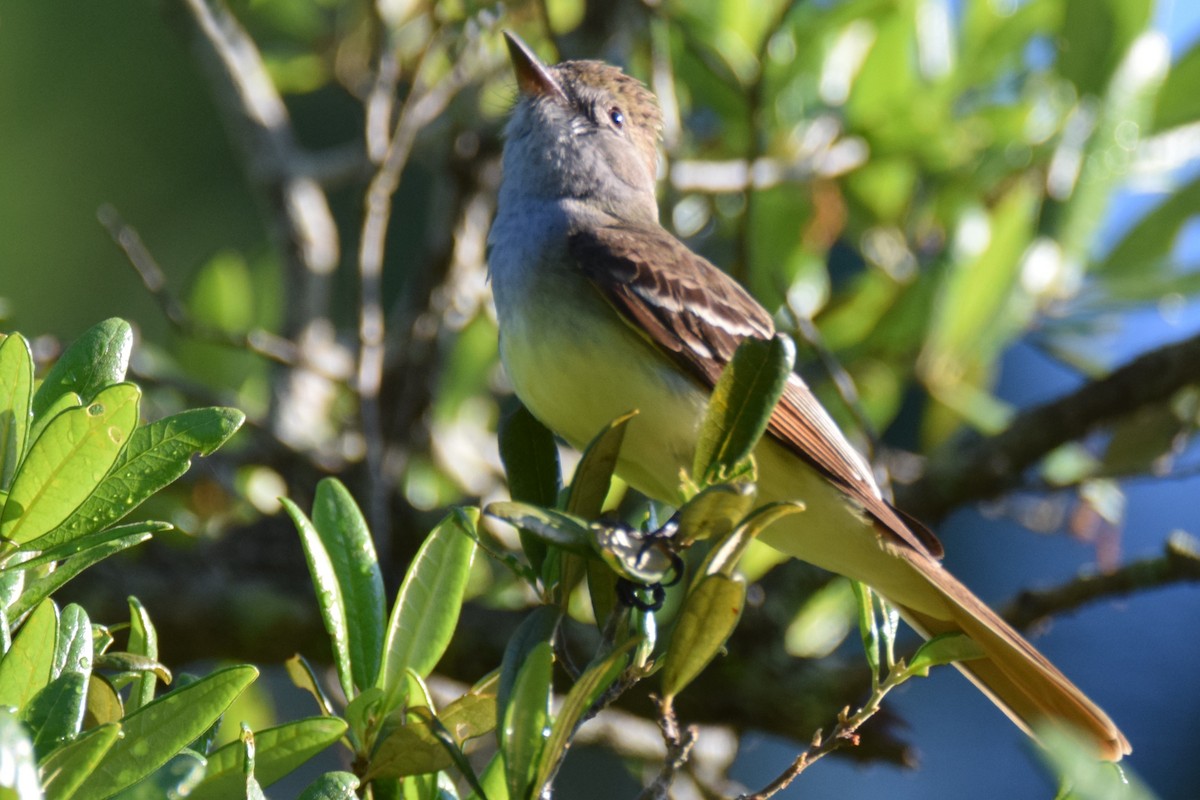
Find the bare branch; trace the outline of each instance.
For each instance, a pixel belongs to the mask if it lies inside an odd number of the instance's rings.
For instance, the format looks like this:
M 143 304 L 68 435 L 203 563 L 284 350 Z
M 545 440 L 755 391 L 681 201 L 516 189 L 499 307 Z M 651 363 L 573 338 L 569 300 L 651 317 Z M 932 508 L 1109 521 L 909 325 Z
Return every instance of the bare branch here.
M 911 486 L 897 487 L 898 505 L 921 519 L 935 521 L 963 503 L 992 498 L 1019 484 L 1024 471 L 1059 446 L 1079 439 L 1088 433 L 1143 406 L 1168 399 L 1179 390 L 1200 380 L 1200 334 L 1142 355 L 1103 378 L 1091 382 L 1057 400 L 1022 412 L 1004 432 L 934 455 L 924 476 Z

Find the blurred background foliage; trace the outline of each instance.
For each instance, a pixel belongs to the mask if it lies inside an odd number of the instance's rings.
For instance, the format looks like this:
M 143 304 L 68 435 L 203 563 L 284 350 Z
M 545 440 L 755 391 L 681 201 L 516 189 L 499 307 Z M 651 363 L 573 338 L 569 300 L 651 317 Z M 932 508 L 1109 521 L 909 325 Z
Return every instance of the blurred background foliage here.
M 471 0 L 244 0 L 230 3 L 226 39 L 248 35 L 241 63 L 200 33 L 205 15 L 225 12 L 200 0 L 125 3 L 7 3 L 0 10 L 0 322 L 35 339 L 41 360 L 99 319 L 122 315 L 141 329 L 136 368 L 152 416 L 210 401 L 245 409 L 250 425 L 212 468 L 149 512 L 187 532 L 91 588 L 96 605 L 136 591 L 166 631 L 165 656 L 277 658 L 320 641 L 314 606 L 305 601 L 302 558 L 273 498 L 286 492 L 304 506 L 320 474 L 340 473 L 366 507 L 394 582 L 441 507 L 466 499 L 504 495 L 494 430 L 512 403 L 500 368 L 485 276 L 485 240 L 497 187 L 503 118 L 514 92 L 498 30 L 513 28 L 548 58 L 605 58 L 645 80 L 665 103 L 662 221 L 749 287 L 803 342 L 804 371 L 834 413 L 916 499 L 927 457 L 949 459 L 970 437 L 1004 431 L 1021 408 L 1103 375 L 1143 350 L 1196 332 L 1200 256 L 1200 22 L 1181 0 L 877 0 L 476 3 Z M 1049 448 L 1036 470 L 1008 482 L 1021 493 L 991 507 L 1043 530 L 1091 538 L 1051 580 L 1063 580 L 1085 563 L 1118 567 L 1128 479 L 1169 475 L 1183 487 L 1198 398 L 1187 389 L 1129 412 L 1110 431 Z M 791 628 L 793 651 L 830 651 L 851 623 L 847 591 L 819 592 Z M 500 571 L 478 581 L 484 608 L 521 606 Z M 773 720 L 764 729 L 803 738 L 829 718 L 828 701 L 803 722 Z M 1170 795 L 1172 757 L 1161 751 L 1146 762 L 1150 779 Z M 1145 733 L 1161 727 L 1150 719 L 1129 725 L 1139 767 Z M 980 497 L 921 505 L 933 521 Z M 815 616 L 836 619 L 816 645 L 802 635 Z M 825 355 L 852 380 L 857 396 L 839 387 Z

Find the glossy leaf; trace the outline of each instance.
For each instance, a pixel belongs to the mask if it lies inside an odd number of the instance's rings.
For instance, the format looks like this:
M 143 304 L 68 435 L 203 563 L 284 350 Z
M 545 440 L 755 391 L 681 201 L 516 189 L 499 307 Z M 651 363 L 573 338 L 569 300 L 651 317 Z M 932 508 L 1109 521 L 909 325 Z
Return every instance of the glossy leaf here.
M 359 780 L 353 773 L 345 772 L 328 772 L 306 787 L 297 800 L 355 800 L 357 795 L 355 790 L 359 788 Z
M 137 424 L 140 390 L 133 384 L 117 384 L 101 391 L 89 405 L 66 410 L 53 419 L 30 449 L 15 475 L 0 521 L 0 536 L 17 544 L 28 542 L 51 530 L 65 520 L 93 491 L 116 460 Z
M 776 404 L 781 396 L 794 362 L 795 347 L 787 336 L 778 335 L 768 340 L 748 338 L 738 348 L 733 358 L 723 371 L 710 399 L 697 444 L 692 471 L 693 479 L 702 484 L 716 481 L 731 473 L 749 456 L 763 434 Z
M 237 431 L 245 419 L 244 414 L 236 409 L 214 407 L 188 410 L 140 427 L 134 431 L 127 446 L 92 494 L 56 529 L 26 545 L 31 548 L 46 550 L 103 528 L 119 520 L 151 496 L 172 483 L 188 471 L 193 457 L 210 455 Z
M 87 779 L 119 736 L 120 726 L 116 724 L 105 724 L 87 731 L 75 740 L 56 749 L 40 761 L 39 770 L 43 778 L 43 790 L 46 800 L 69 800 Z
M 765 505 L 757 509 L 743 520 L 736 530 L 715 545 L 710 551 L 698 573 L 700 576 L 720 573 L 731 576 L 753 541 L 773 524 L 784 517 L 805 511 L 805 506 L 798 502 L 784 502 Z
M 82 607 L 73 603 L 63 608 L 60 614 L 51 674 L 56 677 L 64 672 L 76 672 L 86 676 L 90 675 L 94 654 L 93 632 L 90 620 Z
M 347 731 L 347 723 L 341 719 L 322 716 L 303 719 L 254 732 L 255 755 L 254 776 L 264 786 L 268 786 L 307 762 L 338 740 Z M 243 760 L 243 743 L 239 740 L 221 747 L 208 756 L 208 764 L 204 780 L 188 796 L 189 800 L 224 800 L 244 785 Z
M 313 523 L 331 563 L 346 619 L 346 638 L 353 688 L 361 690 L 376 684 L 383 648 L 385 629 L 385 598 L 383 581 L 370 532 L 360 510 L 343 484 L 329 477 L 318 483 L 313 508 Z
M 25 443 L 30 431 L 32 392 L 34 378 L 32 356 L 28 342 L 22 336 L 14 334 L 7 337 L 0 343 L 0 491 L 7 491 L 25 449 Z
M 40 756 L 48 753 L 80 732 L 85 712 L 88 677 L 78 672 L 65 672 L 49 682 L 29 703 L 22 718 L 33 732 L 35 750 Z
M 413 559 L 395 602 L 389 623 L 379 684 L 384 691 L 390 708 L 395 700 L 406 671 L 410 669 L 422 677 L 428 675 L 440 659 L 451 639 L 460 613 L 475 548 L 474 534 L 479 512 L 474 509 L 455 509 L 435 528 Z
M 523 406 L 519 407 L 503 421 L 498 436 L 501 459 L 504 465 L 512 500 L 545 507 L 555 507 L 562 482 L 557 447 L 552 433 Z M 539 540 L 523 532 L 521 536 L 523 549 L 535 572 L 540 573 L 547 550 Z
M 110 318 L 88 329 L 66 349 L 45 377 L 33 398 L 33 413 L 40 416 L 61 396 L 67 393 L 76 393 L 88 403 L 105 388 L 124 380 L 133 344 L 132 330 L 128 323 L 118 318 Z
M 33 556 L 18 565 L 24 570 L 29 570 L 42 565 L 55 563 L 119 540 L 134 537 L 148 537 L 174 529 L 169 523 L 156 521 L 128 523 L 78 537 L 61 543 L 39 553 L 27 552 L 23 555 Z
M 533 800 L 540 787 L 535 786 L 536 771 L 545 743 L 550 717 L 550 702 L 552 691 L 553 652 L 548 642 L 541 642 L 534 646 L 518 671 L 509 702 L 505 710 L 501 745 L 505 760 L 509 793 L 510 797 L 522 800 Z
M 129 597 L 128 602 L 130 610 L 129 651 L 156 663 L 158 659 L 158 647 L 157 632 L 144 606 L 134 597 Z M 154 699 L 158 677 L 156 669 L 143 670 L 141 676 L 136 678 L 126 704 L 127 714 L 135 711 Z
M 591 533 L 587 522 L 578 516 L 551 508 L 544 508 L 518 502 L 502 502 L 490 503 L 484 510 L 487 515 L 504 521 L 546 542 L 576 554 L 592 555 Z
M 556 717 L 550 734 L 546 741 L 538 762 L 533 787 L 543 787 L 552 780 L 565 755 L 577 728 L 594 705 L 621 675 L 629 663 L 630 653 L 638 643 L 638 639 L 629 639 L 602 659 L 590 666 L 579 678 L 565 697 Z
M 51 600 L 45 600 L 31 613 L 13 639 L 12 647 L 0 659 L 0 707 L 11 707 L 22 713 L 31 699 L 49 683 L 53 670 L 58 621 L 58 612 Z
M 158 698 L 122 720 L 123 737 L 110 748 L 93 775 L 75 796 L 76 800 L 102 800 L 135 783 L 153 772 L 206 731 L 211 725 L 258 675 L 257 670 L 249 666 L 236 666 L 219 670 L 185 687 L 179 688 Z
M 708 575 L 688 594 L 668 643 L 662 675 L 662 687 L 665 698 L 673 697 L 683 690 L 717 655 L 735 628 L 744 607 L 746 590 L 744 582 L 738 578 L 719 573 Z

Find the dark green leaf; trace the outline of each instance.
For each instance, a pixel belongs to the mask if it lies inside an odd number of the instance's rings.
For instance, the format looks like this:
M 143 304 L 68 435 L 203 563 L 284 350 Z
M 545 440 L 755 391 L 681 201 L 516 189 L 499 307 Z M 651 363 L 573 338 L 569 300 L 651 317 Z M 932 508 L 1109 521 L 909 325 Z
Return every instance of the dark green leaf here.
M 725 367 L 710 399 L 696 449 L 693 467 L 693 479 L 702 485 L 733 473 L 743 461 L 747 459 L 765 431 L 772 412 L 782 393 L 793 365 L 796 350 L 789 337 L 778 335 L 768 340 L 749 338 L 741 344 L 729 364 Z
M 294 770 L 337 741 L 347 730 L 347 723 L 340 719 L 322 716 L 303 719 L 254 732 L 255 758 L 254 776 L 264 786 L 268 786 Z M 232 796 L 245 781 L 243 769 L 243 742 L 238 740 L 221 747 L 208 756 L 208 765 L 204 780 L 188 796 L 189 800 L 222 800 Z
M 328 772 L 306 787 L 297 800 L 354 800 L 357 796 L 355 791 L 359 786 L 359 780 L 354 774 L 346 772 Z
M 127 322 L 118 318 L 110 318 L 87 330 L 67 348 L 45 377 L 33 398 L 33 413 L 40 416 L 62 395 L 73 391 L 88 402 L 105 388 L 124 380 L 133 342 L 132 330 Z
M 93 631 L 90 620 L 82 607 L 72 603 L 63 608 L 60 614 L 52 671 L 52 675 L 56 677 L 64 672 L 75 672 L 89 677 L 94 657 Z
M 1110 77 L 1136 36 L 1145 29 L 1151 18 L 1151 0 L 1067 0 L 1065 17 L 1060 35 L 1058 69 L 1068 79 L 1074 82 L 1081 94 L 1102 95 Z
M 0 536 L 18 545 L 33 540 L 62 523 L 96 488 L 117 458 L 137 424 L 140 389 L 132 384 L 117 384 L 101 391 L 89 405 L 69 409 L 56 416 L 33 444 L 14 477 L 9 495 L 0 520 Z
M 1200 84 L 1200 46 L 1194 45 L 1188 51 L 1175 60 L 1159 92 L 1151 132 L 1158 132 L 1173 127 L 1200 121 L 1200 93 L 1195 90 Z
M 117 540 L 135 537 L 149 538 L 155 534 L 165 532 L 174 529 L 169 523 L 156 521 L 128 523 L 81 536 L 59 544 L 36 555 L 32 552 L 27 553 L 32 557 L 25 561 L 20 562 L 20 570 L 30 570 L 36 567 L 61 561 Z M 48 537 L 41 537 L 40 541 Z
M 496 502 L 488 505 L 484 510 L 486 514 L 522 529 L 544 541 L 555 545 L 572 553 L 589 555 L 593 553 L 591 532 L 586 521 L 572 514 L 550 508 L 543 508 L 519 502 Z
M 236 409 L 214 407 L 188 410 L 137 428 L 109 472 L 83 504 L 54 530 L 28 544 L 31 548 L 45 550 L 107 526 L 119 520 L 149 497 L 169 485 L 188 471 L 193 456 L 208 456 L 238 430 L 244 420 L 244 414 Z
M 506 715 L 510 697 L 520 669 L 528 660 L 533 650 L 542 644 L 552 642 L 562 616 L 561 608 L 553 606 L 539 606 L 525 617 L 509 639 L 503 656 L 497 692 L 497 717 L 503 719 Z
M 672 698 L 685 688 L 708 664 L 719 652 L 736 626 L 744 606 L 746 589 L 742 579 L 718 573 L 705 576 L 686 598 L 668 645 L 662 675 L 663 694 L 667 698 Z
M 370 532 L 358 507 L 344 485 L 335 479 L 327 478 L 318 483 L 313 509 L 313 522 L 332 566 L 340 592 L 346 620 L 346 634 L 353 685 L 358 691 L 376 684 L 383 648 L 385 629 L 385 601 L 383 581 Z
M 257 670 L 249 666 L 236 666 L 219 670 L 194 683 L 163 695 L 122 720 L 123 736 L 110 748 L 93 775 L 77 795 L 76 800 L 100 800 L 136 783 L 156 770 L 203 733 L 215 721 L 258 675 Z
M 30 702 L 23 715 L 23 719 L 33 732 L 35 752 L 43 756 L 79 733 L 82 726 L 86 702 L 86 689 L 88 677 L 78 672 L 65 672 L 49 682 Z
M 546 730 L 550 721 L 550 703 L 552 692 L 553 651 L 549 643 L 544 641 L 534 646 L 518 671 L 509 702 L 505 710 L 501 744 L 505 759 L 509 795 L 516 800 L 531 800 L 538 795 L 538 789 L 533 782 L 546 739 Z
M 384 690 L 389 709 L 397 698 L 407 669 L 422 677 L 428 675 L 440 659 L 452 636 L 460 613 L 475 548 L 474 531 L 480 513 L 475 509 L 456 509 L 449 514 L 428 537 L 411 563 L 394 605 L 389 623 L 384 656 L 378 686 Z
M 190 797 L 190 790 L 204 777 L 205 761 L 201 755 L 193 751 L 186 750 L 174 756 L 150 775 L 114 796 L 112 800 L 157 800 Z
M 1168 255 L 1174 247 L 1181 229 L 1187 222 L 1195 217 L 1200 206 L 1200 177 L 1179 189 L 1154 209 L 1144 215 L 1096 268 L 1098 272 L 1107 275 L 1129 274 L 1139 280 L 1145 280 L 1148 272 L 1155 272 L 1154 267 L 1169 267 Z
M 545 507 L 555 507 L 562 484 L 561 470 L 553 434 L 522 405 L 504 420 L 499 431 L 499 447 L 513 500 Z M 540 574 L 547 550 L 541 541 L 522 533 L 523 548 L 535 572 Z
M 632 412 L 618 418 L 605 427 L 586 447 L 573 476 L 566 511 L 584 519 L 592 519 L 600 515 L 611 485 L 612 476 L 616 467 L 627 425 L 638 412 Z
M 24 452 L 26 440 L 30 432 L 32 391 L 34 376 L 32 357 L 28 342 L 17 333 L 5 338 L 0 344 L 0 491 L 7 491 Z

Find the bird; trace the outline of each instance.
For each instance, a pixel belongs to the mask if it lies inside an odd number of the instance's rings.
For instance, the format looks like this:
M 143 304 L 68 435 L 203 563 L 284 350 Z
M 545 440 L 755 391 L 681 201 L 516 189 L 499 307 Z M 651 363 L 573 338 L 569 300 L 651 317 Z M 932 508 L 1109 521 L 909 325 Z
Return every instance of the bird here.
M 489 235 L 488 269 L 498 321 L 500 357 L 516 395 L 536 419 L 580 450 L 608 422 L 634 409 L 615 470 L 626 482 L 649 497 L 677 506 L 684 500 L 679 475 L 690 467 L 711 391 L 741 342 L 777 335 L 771 315 L 729 275 L 693 251 L 660 224 L 656 193 L 662 115 L 655 96 L 643 83 L 614 66 L 595 60 L 570 60 L 547 66 L 515 33 L 504 32 L 519 91 L 506 128 L 497 209 Z M 760 501 L 803 501 L 806 511 L 775 522 L 760 539 L 788 555 L 871 586 L 896 608 L 904 620 L 926 638 L 949 633 L 966 634 L 982 656 L 954 664 L 1029 736 L 1044 722 L 1077 730 L 1098 758 L 1114 761 L 1131 752 L 1130 743 L 1106 713 L 941 564 L 942 547 L 933 534 L 885 500 L 867 460 L 853 447 L 799 375 L 792 372 L 755 453 Z

